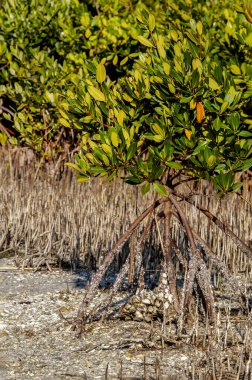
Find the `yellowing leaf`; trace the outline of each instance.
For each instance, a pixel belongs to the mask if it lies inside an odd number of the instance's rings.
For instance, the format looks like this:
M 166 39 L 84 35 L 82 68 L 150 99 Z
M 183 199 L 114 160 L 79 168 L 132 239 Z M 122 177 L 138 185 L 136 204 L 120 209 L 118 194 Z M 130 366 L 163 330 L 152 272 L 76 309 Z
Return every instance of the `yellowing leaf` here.
M 197 102 L 196 107 L 196 114 L 197 122 L 200 123 L 201 123 L 205 115 L 204 107 L 202 103 L 203 102 Z
M 129 140 L 130 140 L 130 136 L 128 132 L 125 128 L 122 129 L 123 135 L 126 141 Z
M 168 85 L 169 91 L 173 94 L 175 94 L 176 90 L 173 84 L 169 83 Z
M 117 115 L 117 120 L 120 126 L 123 126 L 123 121 L 126 116 L 125 112 L 122 110 L 120 110 Z
M 86 28 L 90 25 L 90 18 L 89 13 L 85 12 L 81 17 L 80 21 L 82 25 Z
M 161 135 L 155 135 L 151 138 L 156 142 L 162 142 L 164 139 L 165 138 Z
M 174 41 L 177 42 L 178 40 L 178 34 L 176 30 L 172 30 L 170 33 L 171 36 Z
M 114 131 L 112 131 L 111 136 L 111 141 L 113 145 L 113 146 L 118 147 L 119 143 L 119 141 L 118 134 Z
M 126 57 L 120 62 L 120 66 L 122 66 L 127 63 L 127 62 L 129 58 L 128 56 Z
M 192 133 L 193 132 L 187 129 L 185 129 L 185 134 L 189 141 L 190 140 L 191 140 Z
M 132 102 L 134 100 L 126 93 L 122 93 L 122 97 L 128 102 Z
M 99 83 L 103 83 L 105 81 L 106 77 L 106 70 L 104 65 L 100 63 L 101 64 L 98 64 L 96 71 L 96 78 Z
M 92 162 L 96 161 L 95 160 L 95 159 L 94 155 L 90 153 L 86 153 L 86 157 Z
M 252 33 L 249 33 L 247 37 L 245 39 L 246 44 L 250 47 L 252 47 Z
M 252 1 L 250 0 L 244 0 L 243 3 L 243 9 L 246 17 L 249 22 L 252 23 Z
M 228 108 L 229 104 L 229 102 L 228 101 L 224 101 L 222 104 L 220 111 L 222 113 Z
M 140 71 L 136 70 L 135 69 L 134 74 L 135 79 L 137 82 L 141 79 L 141 75 Z
M 70 124 L 67 120 L 63 118 L 59 118 L 58 121 L 60 124 L 67 128 L 70 128 Z
M 192 66 L 194 70 L 197 69 L 198 69 L 199 73 L 202 74 L 202 64 L 200 59 L 196 58 L 194 60 L 193 58 L 192 65 Z
M 197 30 L 199 35 L 201 36 L 203 31 L 203 26 L 201 21 L 198 21 L 196 25 Z
M 148 47 L 153 47 L 153 44 L 146 38 L 142 36 L 138 36 L 137 38 L 140 43 Z
M 149 30 L 152 32 L 155 28 L 155 17 L 151 14 L 149 14 L 149 18 L 148 22 L 149 26 Z
M 105 156 L 103 153 L 102 158 L 103 161 L 106 166 L 109 166 L 110 162 L 109 164 L 109 160 L 106 155 Z
M 146 58 L 146 62 L 149 66 L 151 63 L 151 56 L 150 56 Z
M 85 100 L 88 106 L 90 107 L 91 103 L 91 98 L 88 92 L 85 94 Z
M 61 114 L 62 118 L 67 119 L 68 119 L 68 117 L 66 113 L 61 109 L 59 109 L 59 113 Z
M 232 103 L 236 95 L 236 91 L 234 87 L 235 86 L 231 86 L 228 91 L 228 92 L 225 97 L 224 100 L 225 101 L 226 101 L 230 104 Z
M 219 90 L 220 88 L 219 84 L 212 78 L 209 78 L 209 87 L 213 90 Z
M 119 56 L 115 55 L 112 62 L 113 62 L 113 63 L 115 66 L 118 62 L 118 57 Z
M 151 125 L 151 126 L 155 133 L 161 136 L 164 136 L 165 135 L 163 129 L 157 124 L 155 123 Z
M 192 99 L 189 104 L 190 106 L 190 108 L 191 110 L 195 109 L 196 105 L 196 101 L 193 99 Z
M 85 36 L 88 40 L 89 38 L 90 37 L 92 33 L 91 33 L 90 29 L 87 29 L 85 33 Z
M 88 91 L 89 93 L 95 100 L 100 101 L 105 101 L 105 97 L 103 93 L 100 90 L 93 86 L 88 86 Z
M 235 75 L 240 75 L 241 73 L 241 72 L 240 68 L 236 65 L 231 65 L 230 67 L 230 71 Z
M 166 75 L 169 76 L 170 72 L 170 65 L 166 62 L 164 62 L 163 65 L 163 69 Z
M 129 135 L 128 131 L 124 128 L 122 128 L 123 135 L 126 143 L 126 147 L 129 148 L 131 141 L 130 135 Z
M 112 156 L 112 147 L 109 145 L 104 143 L 102 144 L 101 145 L 101 146 L 105 153 L 110 154 L 108 155 Z
M 160 36 L 157 41 L 156 44 L 158 52 L 161 58 L 165 58 L 166 57 L 166 53 L 164 47 L 164 41 L 162 36 Z
M 211 155 L 207 160 L 208 165 L 210 168 L 214 166 L 216 162 L 216 157 L 213 155 Z

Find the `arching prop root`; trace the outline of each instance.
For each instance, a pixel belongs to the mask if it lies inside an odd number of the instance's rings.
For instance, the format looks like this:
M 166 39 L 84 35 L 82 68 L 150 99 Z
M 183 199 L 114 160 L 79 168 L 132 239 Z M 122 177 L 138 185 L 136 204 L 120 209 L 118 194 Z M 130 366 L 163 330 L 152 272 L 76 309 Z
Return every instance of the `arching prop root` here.
M 85 320 L 87 307 L 93 297 L 95 292 L 98 287 L 101 280 L 115 257 L 120 251 L 123 246 L 143 220 L 156 208 L 166 200 L 164 199 L 160 199 L 162 200 L 156 201 L 139 216 L 129 227 L 126 231 L 119 239 L 115 244 L 109 253 L 106 255 L 102 264 L 92 279 L 90 284 L 87 289 L 85 296 L 79 306 L 76 322 L 76 335 L 80 336 L 82 332 L 83 322 Z
M 215 321 L 216 316 L 210 272 L 203 257 L 196 244 L 196 240 L 204 250 L 204 254 L 208 261 L 212 261 L 225 278 L 230 283 L 235 284 L 235 280 L 221 260 L 217 258 L 208 246 L 206 242 L 191 229 L 186 216 L 177 197 L 194 205 L 190 198 L 176 193 L 172 189 L 170 195 L 166 198 L 155 200 L 153 204 L 149 207 L 132 223 L 106 256 L 102 264 L 92 279 L 87 289 L 84 297 L 79 306 L 77 317 L 75 321 L 76 329 L 76 336 L 80 336 L 83 330 L 84 325 L 88 322 L 97 311 L 97 308 L 88 313 L 88 307 L 95 294 L 104 275 L 115 258 L 119 253 L 123 246 L 143 221 L 148 217 L 148 219 L 141 237 L 136 243 L 135 246 L 131 246 L 130 252 L 111 289 L 108 294 L 105 305 L 98 305 L 101 310 L 100 315 L 104 315 L 107 309 L 125 278 L 127 274 L 130 279 L 131 284 L 135 284 L 135 290 L 143 287 L 142 268 L 143 268 L 142 255 L 142 246 L 146 238 L 154 225 L 158 226 L 158 221 L 163 220 L 163 237 L 159 229 L 160 242 L 163 254 L 163 260 L 162 271 L 168 279 L 168 287 L 173 300 L 173 307 L 178 317 L 180 329 L 182 328 L 184 319 L 188 312 L 194 286 L 196 281 L 204 297 L 206 307 L 208 316 L 211 322 Z M 185 257 L 171 237 L 171 219 L 175 216 L 180 223 L 188 239 L 189 248 Z M 195 206 L 206 215 L 236 242 L 239 248 L 249 256 L 252 255 L 251 250 L 234 233 L 207 210 L 198 205 Z M 181 299 L 179 300 L 173 254 L 175 255 L 183 268 L 184 274 L 184 282 Z M 155 210 L 164 203 L 163 210 L 156 215 Z M 242 290 L 240 292 L 242 296 Z

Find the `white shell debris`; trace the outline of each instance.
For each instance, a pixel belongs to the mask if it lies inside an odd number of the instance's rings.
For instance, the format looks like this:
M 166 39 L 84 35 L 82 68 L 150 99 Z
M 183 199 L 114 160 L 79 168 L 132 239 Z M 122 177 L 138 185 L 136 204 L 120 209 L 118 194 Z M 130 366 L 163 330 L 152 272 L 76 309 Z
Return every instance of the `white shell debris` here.
M 153 291 L 147 290 L 145 289 L 140 291 L 130 299 L 123 309 L 122 315 L 126 320 L 130 320 L 150 322 L 155 319 L 163 319 L 164 311 L 166 314 L 173 302 L 173 297 L 169 290 L 168 283 L 167 275 L 163 272 L 160 286 Z

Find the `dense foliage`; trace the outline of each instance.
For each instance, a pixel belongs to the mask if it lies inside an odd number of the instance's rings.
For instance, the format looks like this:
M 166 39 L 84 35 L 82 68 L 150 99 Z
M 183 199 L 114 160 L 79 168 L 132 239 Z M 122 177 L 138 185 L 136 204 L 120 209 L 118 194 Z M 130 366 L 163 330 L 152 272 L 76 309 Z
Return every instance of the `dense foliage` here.
M 241 183 L 234 183 L 234 172 L 247 170 L 252 164 L 252 122 L 251 118 L 252 68 L 251 48 L 252 44 L 252 26 L 242 13 L 237 11 L 224 1 L 220 3 L 211 2 L 212 8 L 211 12 L 207 12 L 207 6 L 197 2 L 189 2 L 171 3 L 166 12 L 166 27 L 157 32 L 155 16 L 143 10 L 138 17 L 141 32 L 137 38 L 139 43 L 146 48 L 135 61 L 131 71 L 111 86 L 104 63 L 88 66 L 90 76 L 81 83 L 77 99 L 70 101 L 71 109 L 73 114 L 72 121 L 83 130 L 82 153 L 76 157 L 77 163 L 70 165 L 79 171 L 78 177 L 80 181 L 85 181 L 94 176 L 108 176 L 109 179 L 118 176 L 133 184 L 145 183 L 141 191 L 146 194 L 152 182 L 156 191 L 163 195 L 167 193 L 162 183 L 166 177 L 166 184 L 173 188 L 178 182 L 174 181 L 178 174 L 185 174 L 192 179 L 210 179 L 219 191 L 219 195 L 238 189 Z
M 123 75 L 132 67 L 134 57 L 139 54 L 139 46 L 136 39 L 137 34 L 137 23 L 136 16 L 143 7 L 142 1 L 105 1 L 51 0 L 45 2 L 41 0 L 4 0 L 0 6 L 0 118 L 1 126 L 0 143 L 5 143 L 9 135 L 10 144 L 25 144 L 48 156 L 53 155 L 56 151 L 66 149 L 63 143 L 72 144 L 78 142 L 79 129 L 75 126 L 71 128 L 62 118 L 58 109 L 64 107 L 64 100 L 75 93 L 79 80 L 88 76 L 87 60 L 96 62 L 99 58 L 105 65 L 112 81 Z M 153 9 L 154 13 L 158 14 L 160 6 L 159 2 Z
M 123 177 L 128 182 L 139 184 L 145 182 L 143 192 L 148 191 L 151 182 L 161 194 L 166 192 L 159 182 L 169 168 L 196 178 L 212 179 L 221 193 L 233 190 L 239 186 L 233 184 L 234 172 L 245 170 L 251 166 L 252 110 L 251 104 L 252 86 L 252 42 L 251 1 L 245 1 L 243 8 L 238 1 L 197 1 L 193 0 L 146 2 L 130 0 L 119 2 L 115 0 L 103 1 L 53 0 L 45 3 L 41 0 L 9 0 L 3 2 L 0 8 L 0 124 L 0 141 L 3 145 L 8 140 L 12 144 L 26 144 L 47 157 L 81 146 L 82 150 L 74 167 L 79 171 L 79 180 L 86 180 L 93 176 Z

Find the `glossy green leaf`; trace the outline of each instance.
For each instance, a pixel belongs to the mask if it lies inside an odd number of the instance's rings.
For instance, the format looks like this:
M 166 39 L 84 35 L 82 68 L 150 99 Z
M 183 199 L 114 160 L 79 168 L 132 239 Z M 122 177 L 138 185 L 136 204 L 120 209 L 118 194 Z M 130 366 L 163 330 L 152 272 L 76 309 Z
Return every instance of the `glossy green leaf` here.
M 153 185 L 154 190 L 160 195 L 166 197 L 168 196 L 168 192 L 164 185 L 162 185 L 162 184 L 158 182 L 154 182 Z

